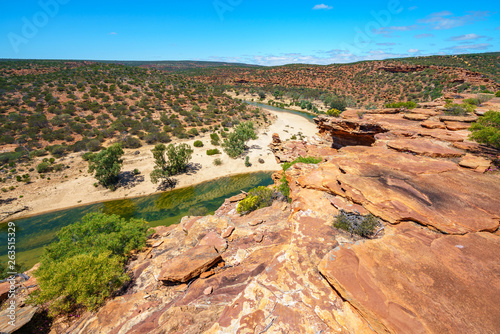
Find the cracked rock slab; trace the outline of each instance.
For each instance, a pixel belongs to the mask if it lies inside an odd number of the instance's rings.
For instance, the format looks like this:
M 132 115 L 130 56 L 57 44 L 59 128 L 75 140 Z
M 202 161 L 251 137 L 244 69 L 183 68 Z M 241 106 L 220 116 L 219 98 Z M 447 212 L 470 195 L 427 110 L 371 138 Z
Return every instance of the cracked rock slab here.
M 470 233 L 463 236 L 437 234 L 409 223 L 405 223 L 392 228 L 396 231 L 378 240 L 372 240 L 344 247 L 338 247 L 325 256 L 319 265 L 319 270 L 344 300 L 358 310 L 377 332 L 406 333 L 496 333 L 500 327 L 500 302 L 500 282 L 496 278 L 500 277 L 500 237 L 490 233 Z

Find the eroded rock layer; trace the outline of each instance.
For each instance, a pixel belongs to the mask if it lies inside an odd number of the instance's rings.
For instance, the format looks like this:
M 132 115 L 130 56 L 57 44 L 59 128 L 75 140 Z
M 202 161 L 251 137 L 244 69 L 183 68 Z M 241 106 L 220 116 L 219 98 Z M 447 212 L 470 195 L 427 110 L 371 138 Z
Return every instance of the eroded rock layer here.
M 275 201 L 272 206 L 241 216 L 235 209 L 245 194 L 228 199 L 212 217 L 184 217 L 180 225 L 158 228 L 147 249 L 139 253 L 129 266 L 133 281 L 124 294 L 109 301 L 95 314 L 87 313 L 73 324 L 53 326 L 54 333 L 402 333 L 496 333 L 500 327 L 500 182 L 497 173 L 488 171 L 490 160 L 480 154 L 486 148 L 467 141 L 469 119 L 439 119 L 439 110 L 422 109 L 409 116 L 405 113 L 372 112 L 362 118 L 350 110 L 338 119 L 321 117 L 317 121 L 322 138 L 305 142 L 283 142 L 274 135 L 271 147 L 280 162 L 293 160 L 298 156 L 315 156 L 324 159 L 320 164 L 294 164 L 285 174 L 289 184 L 291 203 Z M 370 239 L 363 239 L 335 229 L 332 222 L 340 210 L 365 214 L 371 213 L 380 219 L 382 225 Z

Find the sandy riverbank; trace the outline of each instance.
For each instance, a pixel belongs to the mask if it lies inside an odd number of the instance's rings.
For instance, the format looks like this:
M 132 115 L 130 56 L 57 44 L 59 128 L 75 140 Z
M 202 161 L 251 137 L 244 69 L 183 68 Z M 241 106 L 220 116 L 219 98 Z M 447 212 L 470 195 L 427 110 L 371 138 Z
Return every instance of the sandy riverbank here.
M 57 163 L 62 163 L 71 167 L 62 172 L 48 174 L 49 179 L 37 179 L 29 184 L 20 184 L 17 188 L 2 195 L 3 200 L 11 198 L 12 202 L 3 204 L 1 211 L 8 212 L 27 205 L 30 209 L 9 218 L 19 218 L 75 206 L 110 200 L 148 195 L 158 192 L 158 187 L 150 181 L 149 175 L 155 165 L 151 151 L 154 145 L 149 145 L 136 149 L 125 149 L 123 173 L 130 175 L 133 170 L 137 168 L 141 173 L 125 186 L 119 188 L 113 192 L 100 186 L 94 187 L 95 180 L 92 175 L 87 173 L 88 164 L 81 159 L 81 153 L 72 154 L 58 160 Z M 206 154 L 206 149 L 217 148 L 210 144 L 210 137 L 207 135 L 201 138 L 181 141 L 193 145 L 195 140 L 201 140 L 205 145 L 200 148 L 194 148 L 193 156 L 191 161 L 197 170 L 174 177 L 177 182 L 176 188 L 197 184 L 206 181 L 233 174 L 278 170 L 281 168 L 268 147 L 273 133 L 278 133 L 283 141 L 300 132 L 306 137 L 313 136 L 317 131 L 316 126 L 301 116 L 289 113 L 268 110 L 275 118 L 274 122 L 266 128 L 259 130 L 258 139 L 249 141 L 247 145 L 250 147 L 248 154 L 252 167 L 245 167 L 244 158 L 232 159 L 225 154 L 210 156 Z M 224 163 L 220 166 L 214 166 L 213 161 L 218 157 Z M 259 157 L 265 161 L 261 165 L 258 161 Z

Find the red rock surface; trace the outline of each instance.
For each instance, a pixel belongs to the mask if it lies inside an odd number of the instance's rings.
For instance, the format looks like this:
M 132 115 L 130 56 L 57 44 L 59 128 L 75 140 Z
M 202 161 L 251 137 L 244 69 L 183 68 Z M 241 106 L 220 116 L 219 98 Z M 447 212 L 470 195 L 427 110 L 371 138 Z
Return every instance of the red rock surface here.
M 124 295 L 111 299 L 95 314 L 88 313 L 63 332 L 81 333 L 375 333 L 496 333 L 499 327 L 500 261 L 500 182 L 497 174 L 489 172 L 482 174 L 458 165 L 460 157 L 468 153 L 462 164 L 474 167 L 483 147 L 467 141 L 468 130 L 452 131 L 442 127 L 421 127 L 421 122 L 405 119 L 402 113 L 369 113 L 361 121 L 353 111 L 345 113 L 344 119 L 318 118 L 317 122 L 325 145 L 309 142 L 276 142 L 270 145 L 279 161 L 292 161 L 299 155 L 322 156 L 321 164 L 295 164 L 284 173 L 290 188 L 291 204 L 275 201 L 272 206 L 241 216 L 236 212 L 237 200 L 226 200 L 213 216 L 183 218 L 181 223 L 154 239 L 158 246 L 141 251 L 128 267 L 134 278 Z M 371 213 L 380 219 L 383 229 L 372 239 L 363 239 L 335 229 L 332 222 L 340 209 L 363 214 Z M 184 283 L 162 282 L 162 273 L 166 267 Z M 219 258 L 218 264 L 192 266 L 197 257 Z M 221 244 L 221 235 L 228 230 L 227 249 L 219 254 L 213 247 Z M 439 122 L 436 104 L 428 104 L 430 119 L 424 122 Z M 337 150 L 330 147 L 335 141 L 329 136 L 341 134 L 337 142 L 354 144 Z M 401 152 L 388 147 L 409 147 L 414 153 Z M 211 251 L 201 252 L 200 247 L 208 247 Z
M 183 283 L 188 281 L 193 278 L 198 276 L 202 273 L 207 270 L 222 259 L 214 246 L 198 246 L 191 249 L 168 262 L 163 265 L 159 278 L 159 280 L 170 282 L 179 282 Z
M 417 138 L 418 139 L 402 139 L 392 140 L 387 143 L 387 146 L 401 152 L 409 152 L 431 157 L 458 157 L 464 155 L 463 152 L 453 148 L 448 147 L 446 143 Z
M 500 266 L 498 261 L 500 250 L 500 238 L 489 233 L 470 233 L 466 235 L 441 235 L 410 224 L 402 224 L 391 234 L 379 240 L 363 242 L 333 250 L 325 256 L 319 266 L 320 271 L 340 294 L 345 301 L 357 309 L 376 332 L 407 333 L 495 333 L 500 327 L 500 304 L 498 300 L 500 293 L 500 283 L 496 278 L 500 277 Z

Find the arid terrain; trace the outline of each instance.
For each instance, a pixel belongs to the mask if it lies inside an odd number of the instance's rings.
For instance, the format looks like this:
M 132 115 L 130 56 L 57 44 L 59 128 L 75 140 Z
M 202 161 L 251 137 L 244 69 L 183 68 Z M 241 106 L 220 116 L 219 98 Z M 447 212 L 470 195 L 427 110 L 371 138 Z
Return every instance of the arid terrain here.
M 74 300 L 69 312 L 48 313 L 61 297 L 35 306 L 29 301 L 53 275 L 37 276 L 39 265 L 15 278 L 17 327 L 7 327 L 10 281 L 0 283 L 0 332 L 65 334 L 70 333 L 155 333 L 496 333 L 500 327 L 500 173 L 500 96 L 497 70 L 484 62 L 485 58 L 498 62 L 498 53 L 471 56 L 413 58 L 328 66 L 292 65 L 265 69 L 236 66 L 215 67 L 180 63 L 120 65 L 79 62 L 21 64 L 14 68 L 0 68 L 2 133 L 2 212 L 12 212 L 29 207 L 12 218 L 94 202 L 152 194 L 159 189 L 149 178 L 155 164 L 151 150 L 156 143 L 203 143 L 203 147 L 193 147 L 193 157 L 187 172 L 175 176 L 177 188 L 236 173 L 273 171 L 274 184 L 228 198 L 212 216 L 184 216 L 179 224 L 150 228 L 143 222 L 145 248 L 130 248 L 124 261 L 117 264 L 127 279 L 91 311 Z M 124 164 L 116 191 L 97 185 L 82 155 L 117 142 L 136 145 L 125 149 Z M 206 150 L 221 147 L 212 145 L 210 135 L 217 132 L 223 139 L 238 123 L 253 120 L 259 138 L 247 141 L 244 154 L 233 160 L 225 153 L 208 156 Z M 252 100 L 266 103 L 273 99 L 291 109 L 317 113 L 314 123 L 299 115 L 252 107 L 243 102 Z M 52 164 L 60 170 L 38 174 L 37 165 L 46 158 L 54 158 Z M 57 81 L 50 87 L 51 75 L 66 75 L 81 74 L 75 82 Z M 69 233 L 68 244 L 76 244 L 86 237 Z M 405 93 L 420 82 L 427 84 L 410 96 Z M 60 128 L 66 138 L 47 140 Z M 99 76 L 123 82 L 99 82 Z M 57 278 L 64 284 L 73 274 Z M 266 205 L 251 206 L 263 197 Z M 88 273 L 92 283 L 101 277 Z M 215 166 L 214 159 L 220 158 L 223 164 Z M 91 243 L 99 248 L 103 239 Z M 252 166 L 245 167 L 246 156 Z M 111 260 L 111 252 L 102 257 Z

